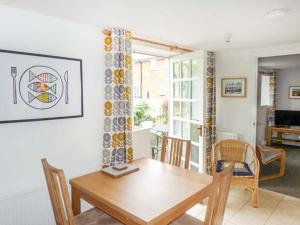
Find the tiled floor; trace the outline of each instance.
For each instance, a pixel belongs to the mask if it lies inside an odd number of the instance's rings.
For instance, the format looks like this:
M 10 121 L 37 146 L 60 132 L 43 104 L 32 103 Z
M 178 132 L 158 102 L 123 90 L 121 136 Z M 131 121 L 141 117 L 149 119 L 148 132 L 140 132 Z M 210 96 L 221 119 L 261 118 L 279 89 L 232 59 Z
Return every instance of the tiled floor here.
M 263 189 L 259 189 L 259 208 L 253 208 L 251 204 L 250 194 L 251 193 L 243 189 L 232 188 L 230 192 L 225 213 L 223 224 L 226 225 L 300 225 L 300 199 L 295 198 L 273 192 Z M 203 221 L 205 216 L 206 206 L 201 204 L 199 204 L 194 207 L 187 212 Z

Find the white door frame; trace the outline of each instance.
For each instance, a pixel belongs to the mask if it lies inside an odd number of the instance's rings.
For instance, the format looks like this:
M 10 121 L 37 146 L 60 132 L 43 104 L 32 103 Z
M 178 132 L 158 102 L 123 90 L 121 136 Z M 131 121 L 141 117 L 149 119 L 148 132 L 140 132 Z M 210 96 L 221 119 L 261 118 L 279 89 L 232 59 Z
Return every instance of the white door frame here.
M 256 139 L 257 119 L 257 98 L 258 92 L 257 94 L 258 89 L 257 85 L 258 77 L 258 62 L 259 58 L 265 57 L 269 57 L 280 56 L 289 55 L 300 54 L 300 44 L 294 44 L 296 45 L 283 46 L 279 47 L 267 48 L 252 50 L 256 52 L 252 55 L 253 59 L 254 70 L 253 72 L 254 78 L 252 84 L 254 88 L 254 92 L 252 96 L 253 96 L 251 102 L 252 108 L 251 106 L 252 110 L 251 115 L 252 113 L 251 126 L 252 128 L 250 132 L 251 132 L 251 142 L 252 146 L 256 146 Z
M 196 58 L 196 60 L 199 56 L 199 53 L 203 59 L 203 77 L 197 78 L 196 79 L 190 78 L 191 80 L 189 81 L 196 80 L 200 80 L 202 79 L 202 104 L 203 108 L 202 109 L 203 113 L 202 118 L 203 116 L 202 121 L 198 121 L 202 125 L 203 133 L 202 131 L 201 142 L 199 139 L 199 146 L 201 146 L 202 144 L 202 148 L 199 147 L 199 156 L 200 156 L 202 161 L 201 162 L 199 158 L 199 171 L 204 172 L 205 170 L 206 149 L 205 142 L 204 130 L 205 112 L 206 100 L 205 96 L 206 90 L 206 69 L 207 65 L 206 50 L 198 50 L 193 52 L 180 54 L 179 55 L 171 56 L 169 58 L 169 111 L 168 109 L 169 117 L 168 116 L 169 124 L 169 133 L 173 133 L 173 125 L 171 120 L 173 117 L 172 113 L 172 109 L 173 103 L 171 103 L 171 102 L 173 98 L 173 78 L 171 77 L 173 74 L 173 70 L 172 59 L 180 58 L 180 60 Z M 193 165 L 193 161 L 189 161 L 191 162 L 189 163 Z M 193 120 L 189 119 L 189 123 Z

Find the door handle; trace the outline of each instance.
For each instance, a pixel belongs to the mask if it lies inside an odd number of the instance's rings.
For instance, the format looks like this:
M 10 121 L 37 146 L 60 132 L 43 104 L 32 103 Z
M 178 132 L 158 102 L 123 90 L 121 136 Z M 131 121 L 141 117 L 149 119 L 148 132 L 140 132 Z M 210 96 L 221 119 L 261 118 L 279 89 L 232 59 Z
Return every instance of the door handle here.
M 199 136 L 202 137 L 203 135 L 203 126 L 201 125 L 197 128 L 199 131 Z

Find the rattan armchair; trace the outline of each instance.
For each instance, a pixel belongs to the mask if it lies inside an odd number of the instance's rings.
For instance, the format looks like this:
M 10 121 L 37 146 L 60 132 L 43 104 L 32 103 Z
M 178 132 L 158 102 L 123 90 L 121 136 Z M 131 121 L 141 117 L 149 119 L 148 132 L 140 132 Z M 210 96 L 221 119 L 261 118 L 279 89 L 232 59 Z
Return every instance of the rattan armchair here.
M 255 149 L 250 145 L 242 141 L 238 140 L 221 140 L 213 145 L 212 152 L 212 170 L 213 174 L 220 171 L 224 169 L 224 168 L 228 162 L 235 162 L 234 173 L 231 182 L 232 186 L 244 187 L 252 192 L 252 201 L 253 207 L 258 207 L 258 193 L 259 173 L 260 167 L 258 159 L 256 155 Z

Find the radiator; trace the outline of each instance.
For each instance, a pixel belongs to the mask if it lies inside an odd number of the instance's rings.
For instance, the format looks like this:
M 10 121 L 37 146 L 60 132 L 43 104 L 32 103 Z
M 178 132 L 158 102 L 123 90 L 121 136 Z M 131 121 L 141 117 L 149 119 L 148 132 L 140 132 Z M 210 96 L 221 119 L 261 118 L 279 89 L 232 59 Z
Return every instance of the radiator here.
M 217 132 L 217 140 L 233 139 L 236 140 L 239 138 L 238 135 L 238 133 L 228 132 Z
M 55 221 L 54 218 L 51 204 L 48 192 L 48 188 L 44 187 L 10 197 L 4 199 L 0 199 L 0 225 L 55 225 Z M 91 207 L 87 202 L 82 201 L 82 212 L 88 209 Z

